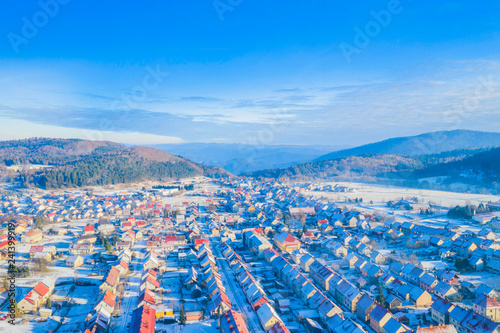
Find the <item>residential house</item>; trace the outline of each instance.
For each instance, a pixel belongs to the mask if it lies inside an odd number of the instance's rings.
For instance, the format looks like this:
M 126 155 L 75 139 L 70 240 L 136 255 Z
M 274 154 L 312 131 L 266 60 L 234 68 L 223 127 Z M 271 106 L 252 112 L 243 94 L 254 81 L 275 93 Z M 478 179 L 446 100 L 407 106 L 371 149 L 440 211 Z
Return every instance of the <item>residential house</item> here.
M 273 326 L 282 320 L 280 318 L 272 306 L 270 306 L 267 302 L 260 306 L 256 313 L 259 320 L 259 321 L 266 332 L 269 332 Z
M 291 252 L 295 250 L 300 249 L 300 241 L 293 236 L 287 233 L 287 232 L 283 232 L 279 234 L 274 236 L 274 243 L 281 251 L 286 252 Z
M 368 322 L 370 317 L 369 316 L 371 312 L 377 305 L 377 303 L 369 296 L 365 294 L 361 297 L 357 303 L 357 307 L 355 313 L 357 317 L 361 320 L 365 322 Z
M 41 230 L 39 229 L 35 229 L 30 231 L 29 231 L 21 235 L 21 241 L 24 243 L 30 243 L 28 244 L 40 242 L 43 238 L 43 234 Z
M 431 316 L 434 322 L 439 325 L 450 324 L 449 316 L 452 311 L 455 307 L 451 302 L 446 299 L 442 298 L 437 298 L 431 306 Z
M 461 323 L 461 327 L 463 332 L 468 333 L 499 333 L 500 329 L 499 324 L 494 322 L 487 318 L 473 311 L 469 311 Z
M 129 333 L 155 333 L 155 320 L 156 322 L 155 310 L 147 304 L 144 304 L 133 311 L 130 326 Z
M 247 333 L 249 332 L 244 320 L 241 314 L 233 310 L 228 310 L 221 316 L 219 320 L 220 332 L 223 333 Z
M 370 319 L 370 326 L 375 332 L 380 333 L 382 329 L 383 326 L 388 322 L 391 317 L 390 312 L 384 307 L 380 305 L 377 305 L 370 313 L 369 317 Z
M 473 310 L 479 314 L 488 318 L 493 321 L 498 322 L 500 321 L 500 303 L 493 298 L 487 296 L 486 294 L 482 294 L 477 297 L 473 302 Z
M 84 262 L 82 257 L 79 255 L 72 255 L 67 258 L 65 262 L 66 263 L 66 267 L 75 268 L 82 266 Z
M 447 300 L 453 301 L 458 300 L 461 296 L 457 289 L 451 285 L 441 281 L 434 288 L 434 293 L 437 297 L 444 298 L 449 299 Z

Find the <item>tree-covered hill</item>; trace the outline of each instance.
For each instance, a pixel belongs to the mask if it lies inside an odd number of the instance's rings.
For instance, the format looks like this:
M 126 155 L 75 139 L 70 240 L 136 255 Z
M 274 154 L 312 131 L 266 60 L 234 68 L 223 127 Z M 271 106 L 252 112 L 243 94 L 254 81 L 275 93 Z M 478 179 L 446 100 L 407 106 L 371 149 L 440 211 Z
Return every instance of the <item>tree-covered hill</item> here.
M 336 178 L 348 180 L 353 180 L 385 178 L 412 178 L 415 171 L 425 169 L 431 166 L 446 164 L 455 161 L 460 161 L 484 151 L 489 151 L 485 148 L 483 149 L 465 149 L 435 154 L 413 156 L 380 154 L 370 154 L 358 156 L 352 156 L 337 158 L 329 160 L 323 160 L 300 164 L 288 168 L 263 170 L 245 174 L 246 176 L 250 176 L 262 179 L 319 179 Z
M 190 161 L 156 149 L 144 147 L 133 147 L 129 148 L 123 145 L 110 142 L 99 142 L 70 139 L 45 139 L 35 138 L 35 139 L 0 142 L 0 165 L 6 167 L 15 165 L 38 164 L 49 166 L 45 169 L 36 171 L 32 170 L 21 172 L 18 176 L 26 186 L 37 185 L 47 189 L 54 188 L 73 187 L 127 183 L 149 180 L 169 180 L 204 175 L 211 177 L 227 177 L 231 174 L 220 168 L 202 165 Z
M 415 136 L 393 138 L 348 149 L 331 152 L 316 159 L 317 160 L 329 160 L 342 157 L 363 155 L 370 154 L 399 155 L 414 156 L 421 155 L 438 154 L 442 152 L 464 149 L 486 147 L 490 148 L 500 146 L 500 133 L 486 132 L 466 130 L 454 130 L 452 131 L 444 131 L 430 132 Z

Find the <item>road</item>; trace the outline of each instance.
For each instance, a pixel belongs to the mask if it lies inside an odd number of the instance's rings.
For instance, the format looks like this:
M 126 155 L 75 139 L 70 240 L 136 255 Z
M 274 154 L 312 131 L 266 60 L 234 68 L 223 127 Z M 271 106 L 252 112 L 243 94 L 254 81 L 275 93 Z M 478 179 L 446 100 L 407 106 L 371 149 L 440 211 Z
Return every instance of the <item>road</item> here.
M 228 286 L 231 292 L 227 294 L 231 302 L 234 309 L 239 311 L 240 313 L 244 313 L 248 319 L 246 323 L 250 332 L 257 333 L 264 333 L 261 327 L 260 323 L 256 314 L 251 307 L 246 301 L 246 298 L 241 288 L 234 280 L 234 275 L 225 258 L 223 258 L 219 248 L 220 244 L 216 245 L 217 260 L 221 269 L 222 273 L 221 277 L 223 276 L 225 280 L 224 286 Z M 231 271 L 231 274 L 227 273 Z
M 124 333 L 129 331 L 129 327 L 127 325 L 131 323 L 132 312 L 136 309 L 138 300 L 140 293 L 141 272 L 141 268 L 140 259 L 132 260 L 130 265 L 133 271 L 128 277 L 128 281 L 124 283 L 125 288 L 121 305 L 120 312 L 120 317 L 116 318 L 115 324 L 112 330 L 113 333 Z

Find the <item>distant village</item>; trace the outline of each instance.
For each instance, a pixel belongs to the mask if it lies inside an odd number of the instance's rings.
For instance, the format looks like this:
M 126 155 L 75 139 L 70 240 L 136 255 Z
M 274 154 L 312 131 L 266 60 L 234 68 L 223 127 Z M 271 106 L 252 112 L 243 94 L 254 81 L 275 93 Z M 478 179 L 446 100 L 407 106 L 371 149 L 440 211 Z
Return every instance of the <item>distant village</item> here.
M 429 204 L 408 199 L 390 200 L 376 207 L 379 213 L 351 187 L 325 184 L 259 182 L 242 179 L 213 180 L 200 177 L 163 186 L 145 187 L 140 190 L 91 191 L 77 190 L 12 193 L 0 195 L 0 255 L 3 292 L 0 296 L 0 329 L 8 328 L 9 302 L 15 301 L 16 329 L 25 332 L 71 332 L 190 333 L 196 331 L 230 333 L 264 332 L 277 333 L 403 333 L 500 333 L 500 229 L 500 202 L 488 202 L 488 213 L 476 214 L 469 220 L 433 216 Z M 323 193 L 355 193 L 361 197 L 354 202 L 336 202 L 320 195 L 310 195 L 314 191 Z M 7 273 L 16 275 L 15 300 L 9 300 Z M 8 230 L 13 230 L 16 238 L 14 256 L 8 238 Z M 179 185 L 189 185 L 190 190 L 181 193 Z M 13 255 L 16 261 L 13 267 L 7 263 Z

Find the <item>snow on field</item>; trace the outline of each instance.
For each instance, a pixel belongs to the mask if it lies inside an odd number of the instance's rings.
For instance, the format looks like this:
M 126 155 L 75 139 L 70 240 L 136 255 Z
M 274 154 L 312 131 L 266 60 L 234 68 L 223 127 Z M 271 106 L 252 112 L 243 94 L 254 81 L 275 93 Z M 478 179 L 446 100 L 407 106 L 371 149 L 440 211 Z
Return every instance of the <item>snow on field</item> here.
M 452 207 L 458 205 L 464 205 L 469 202 L 473 204 L 485 203 L 490 201 L 495 202 L 500 200 L 500 196 L 496 195 L 462 193 L 442 191 L 404 188 L 372 184 L 354 183 L 341 182 L 337 183 L 324 183 L 327 184 L 337 184 L 355 189 L 355 192 L 338 193 L 317 191 L 308 191 L 305 193 L 318 197 L 325 197 L 331 200 L 342 201 L 349 199 L 363 198 L 364 203 L 372 201 L 376 204 L 384 204 L 390 200 L 397 200 L 408 197 L 418 197 L 419 201 L 427 203 L 431 202 L 439 206 Z
M 59 323 L 52 319 L 48 319 L 47 322 L 38 323 L 34 320 L 29 321 L 26 323 L 21 325 L 17 324 L 14 326 L 10 325 L 7 321 L 0 321 L 0 332 L 20 333 L 21 332 L 45 333 L 50 331 L 56 329 Z
M 497 290 L 499 290 L 500 286 L 500 276 L 496 274 L 485 272 L 475 272 L 473 273 L 461 273 L 460 278 L 460 280 L 465 281 L 467 281 L 473 283 L 474 285 L 485 284 Z

